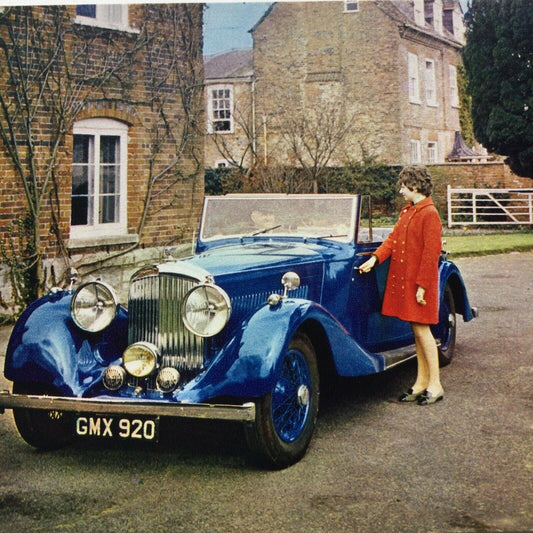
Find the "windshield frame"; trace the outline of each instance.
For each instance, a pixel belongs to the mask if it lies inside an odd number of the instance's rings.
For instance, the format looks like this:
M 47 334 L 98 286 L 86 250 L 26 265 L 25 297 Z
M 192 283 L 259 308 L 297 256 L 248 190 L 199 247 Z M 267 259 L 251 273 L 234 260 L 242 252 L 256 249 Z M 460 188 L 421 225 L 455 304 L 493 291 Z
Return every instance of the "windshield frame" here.
M 198 242 L 207 245 L 220 241 L 232 241 L 252 238 L 262 238 L 286 240 L 301 240 L 315 239 L 347 244 L 355 242 L 356 228 L 360 205 L 360 196 L 347 194 L 230 194 L 221 196 L 205 196 L 198 237 Z M 223 227 L 222 221 L 229 221 L 227 229 Z M 255 214 L 261 211 L 263 218 Z M 313 216 L 320 217 L 319 223 Z

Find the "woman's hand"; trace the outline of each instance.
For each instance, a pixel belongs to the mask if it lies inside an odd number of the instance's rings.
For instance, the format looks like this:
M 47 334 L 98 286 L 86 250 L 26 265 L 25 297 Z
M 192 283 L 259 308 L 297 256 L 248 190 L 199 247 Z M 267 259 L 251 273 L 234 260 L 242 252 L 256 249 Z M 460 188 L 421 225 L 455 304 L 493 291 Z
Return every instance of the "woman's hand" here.
M 368 260 L 359 266 L 359 272 L 362 273 L 366 273 L 370 272 L 372 268 L 376 265 L 377 261 L 378 261 L 376 256 L 372 255 Z
M 419 286 L 417 289 L 416 296 L 416 300 L 419 305 L 425 306 L 427 303 L 425 300 L 425 292 L 426 292 L 424 288 Z

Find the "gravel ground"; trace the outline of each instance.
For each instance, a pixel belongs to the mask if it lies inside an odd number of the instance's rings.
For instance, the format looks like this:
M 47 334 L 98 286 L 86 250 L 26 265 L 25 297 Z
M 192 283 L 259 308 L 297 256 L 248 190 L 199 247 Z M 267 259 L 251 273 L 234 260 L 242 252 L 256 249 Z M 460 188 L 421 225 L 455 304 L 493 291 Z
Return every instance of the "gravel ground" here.
M 180 532 L 195 533 L 302 532 L 411 533 L 532 532 L 533 528 L 533 307 L 533 252 L 458 259 L 473 305 L 480 307 L 480 318 L 467 324 L 459 323 L 457 351 L 453 363 L 441 371 L 446 399 L 431 407 L 399 404 L 395 398 L 412 383 L 416 367 L 412 363 L 377 376 L 337 381 L 323 393 L 316 435 L 306 457 L 295 466 L 276 472 L 259 470 L 247 463 L 239 426 L 187 422 L 176 424 L 162 443 L 154 448 L 83 442 L 52 453 L 36 452 L 19 438 L 10 413 L 0 416 L 0 532 Z M 0 329 L 0 353 L 4 352 L 9 329 Z M 0 376 L 0 389 L 10 385 Z

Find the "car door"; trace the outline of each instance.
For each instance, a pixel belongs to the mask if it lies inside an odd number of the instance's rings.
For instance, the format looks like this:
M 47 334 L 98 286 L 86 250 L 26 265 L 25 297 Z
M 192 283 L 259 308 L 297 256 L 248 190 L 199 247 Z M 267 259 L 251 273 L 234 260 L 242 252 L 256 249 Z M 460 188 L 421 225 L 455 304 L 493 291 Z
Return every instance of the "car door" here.
M 358 267 L 368 259 L 390 232 L 390 228 L 376 229 L 371 226 L 371 214 L 368 197 L 362 197 L 353 264 L 352 284 L 349 297 L 349 304 L 353 337 L 369 351 L 377 352 L 407 345 L 413 342 L 412 331 L 408 323 L 395 318 L 382 315 L 381 311 L 389 266 L 389 260 L 373 268 L 371 272 L 365 274 L 359 273 Z

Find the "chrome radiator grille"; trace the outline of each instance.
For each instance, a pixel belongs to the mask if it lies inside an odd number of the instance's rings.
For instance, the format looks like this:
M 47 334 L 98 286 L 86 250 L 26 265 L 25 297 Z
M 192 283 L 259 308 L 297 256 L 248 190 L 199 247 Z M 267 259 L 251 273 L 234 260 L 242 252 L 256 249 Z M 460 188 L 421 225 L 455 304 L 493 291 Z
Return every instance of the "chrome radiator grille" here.
M 129 332 L 128 339 L 130 344 L 140 341 L 147 341 L 158 347 L 162 356 L 161 366 L 171 366 L 182 372 L 196 371 L 202 369 L 204 358 L 204 344 L 203 339 L 194 335 L 185 328 L 182 321 L 182 300 L 187 291 L 197 284 L 196 280 L 188 278 L 165 274 L 154 274 L 135 279 L 130 286 L 128 307 L 129 321 Z

